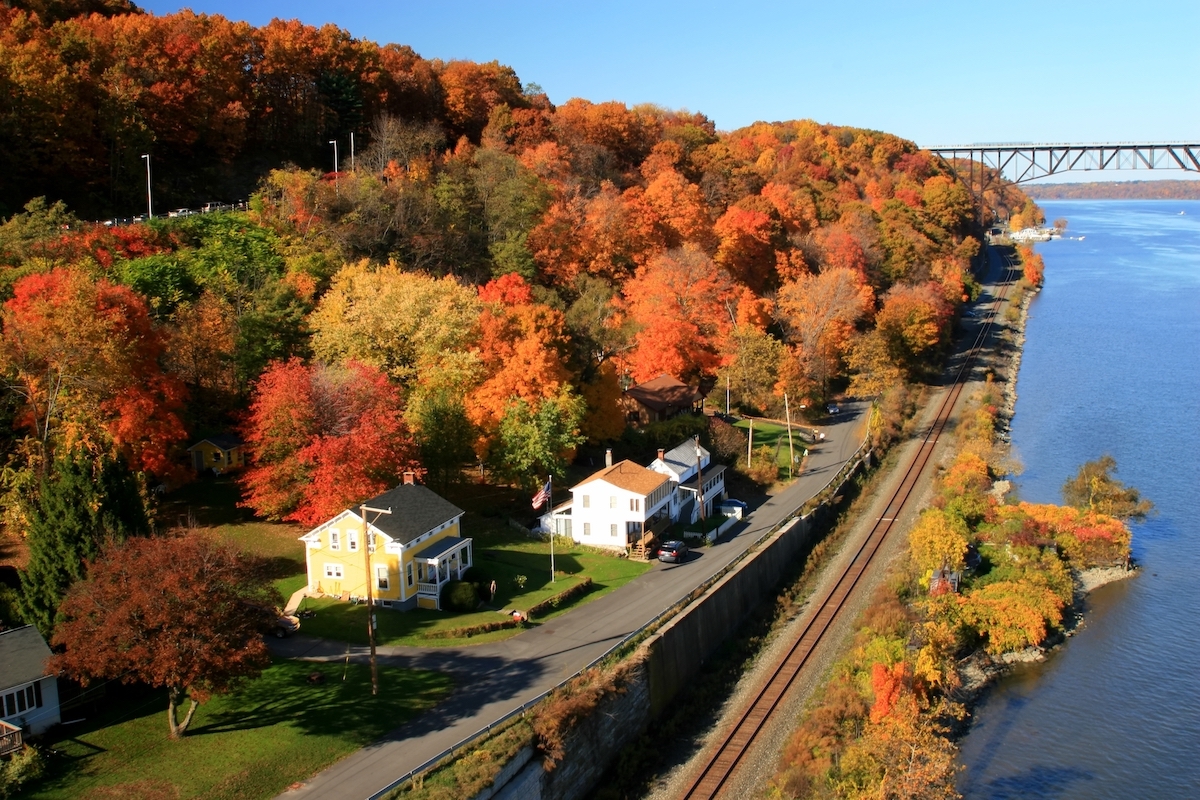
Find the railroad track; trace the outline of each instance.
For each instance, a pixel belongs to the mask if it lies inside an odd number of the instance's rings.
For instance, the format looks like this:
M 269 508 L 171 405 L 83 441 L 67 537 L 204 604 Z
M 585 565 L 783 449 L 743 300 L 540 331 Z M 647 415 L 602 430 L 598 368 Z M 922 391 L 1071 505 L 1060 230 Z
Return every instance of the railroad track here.
M 958 400 L 965 388 L 967 376 L 990 333 L 998 307 L 1005 298 L 1014 270 L 1013 262 L 1004 256 L 1006 275 L 990 311 L 983 320 L 971 346 L 966 352 L 940 405 L 917 451 L 909 462 L 899 485 L 851 562 L 822 600 L 817 613 L 812 616 L 786 654 L 776 666 L 771 676 L 715 750 L 683 796 L 687 800 L 716 798 L 833 623 L 894 526 L 925 468 Z

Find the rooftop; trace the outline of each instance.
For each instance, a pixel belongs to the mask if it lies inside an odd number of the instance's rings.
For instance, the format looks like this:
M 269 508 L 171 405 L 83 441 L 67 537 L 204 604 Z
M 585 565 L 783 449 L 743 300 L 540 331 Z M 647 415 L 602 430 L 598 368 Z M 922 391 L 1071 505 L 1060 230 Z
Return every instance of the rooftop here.
M 48 674 L 45 663 L 52 654 L 44 639 L 35 627 L 29 625 L 0 632 L 0 692 L 6 689 L 35 681 Z
M 630 460 L 625 460 L 605 468 L 593 474 L 572 489 L 574 489 L 594 481 L 602 480 L 616 487 L 642 495 L 648 495 L 669 479 L 667 476 L 636 464 Z

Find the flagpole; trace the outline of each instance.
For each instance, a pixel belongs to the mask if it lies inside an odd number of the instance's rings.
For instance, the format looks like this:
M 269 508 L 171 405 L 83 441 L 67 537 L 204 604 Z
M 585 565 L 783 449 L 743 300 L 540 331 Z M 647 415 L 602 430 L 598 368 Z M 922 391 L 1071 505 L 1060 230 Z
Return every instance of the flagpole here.
M 548 508 L 550 512 L 550 541 L 551 579 L 552 583 L 555 583 L 554 555 L 555 522 L 553 515 L 553 494 L 552 475 L 549 475 L 547 485 L 550 489 L 548 496 Z

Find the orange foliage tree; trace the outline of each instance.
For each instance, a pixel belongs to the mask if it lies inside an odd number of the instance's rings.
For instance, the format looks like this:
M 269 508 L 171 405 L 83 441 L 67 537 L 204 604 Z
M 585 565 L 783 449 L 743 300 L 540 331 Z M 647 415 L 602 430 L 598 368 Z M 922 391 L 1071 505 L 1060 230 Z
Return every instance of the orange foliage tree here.
M 732 324 L 729 304 L 732 300 L 733 286 L 727 274 L 694 244 L 661 254 L 639 269 L 623 290 L 624 301 L 630 319 L 639 327 L 632 352 L 624 359 L 634 381 L 643 382 L 664 373 L 686 380 L 713 373 L 719 364 L 723 341 Z

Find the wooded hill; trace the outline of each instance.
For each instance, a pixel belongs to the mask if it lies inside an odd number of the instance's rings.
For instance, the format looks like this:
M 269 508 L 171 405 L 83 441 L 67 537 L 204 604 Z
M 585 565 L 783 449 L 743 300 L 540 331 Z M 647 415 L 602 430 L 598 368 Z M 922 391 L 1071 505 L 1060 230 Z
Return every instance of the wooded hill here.
M 340 29 L 277 21 L 261 28 L 189 12 L 157 17 L 93 1 L 104 13 L 49 19 L 15 4 L 0 10 L 0 129 L 11 146 L 0 153 L 5 203 L 26 208 L 0 226 L 4 451 L 10 520 L 20 525 L 45 473 L 74 451 L 105 452 L 157 479 L 181 471 L 186 439 L 239 425 L 253 448 L 247 501 L 263 515 L 306 520 L 386 487 L 407 467 L 450 481 L 477 459 L 508 481 L 530 484 L 560 468 L 574 445 L 622 437 L 626 421 L 616 402 L 622 387 L 667 373 L 694 384 L 728 381 L 735 404 L 777 414 L 784 392 L 812 407 L 843 389 L 868 397 L 935 369 L 958 306 L 974 290 L 969 268 L 980 247 L 969 194 L 916 145 L 886 133 L 799 121 L 755 125 L 725 134 L 701 113 L 573 99 L 557 105 L 502 64 L 426 61 L 406 47 L 359 41 Z M 82 224 L 74 213 L 141 206 L 145 151 L 154 156 L 157 204 L 227 198 L 226 187 L 255 187 L 249 210 L 110 227 Z M 331 138 L 345 145 L 356 131 L 356 160 L 329 174 Z M 1019 191 L 993 197 L 1002 212 L 1037 215 Z
M 1078 183 L 1055 183 L 1029 184 L 1022 188 L 1029 196 L 1037 199 L 1058 200 L 1089 199 L 1093 200 L 1110 199 L 1158 199 L 1191 200 L 1200 199 L 1200 180 L 1145 180 Z

